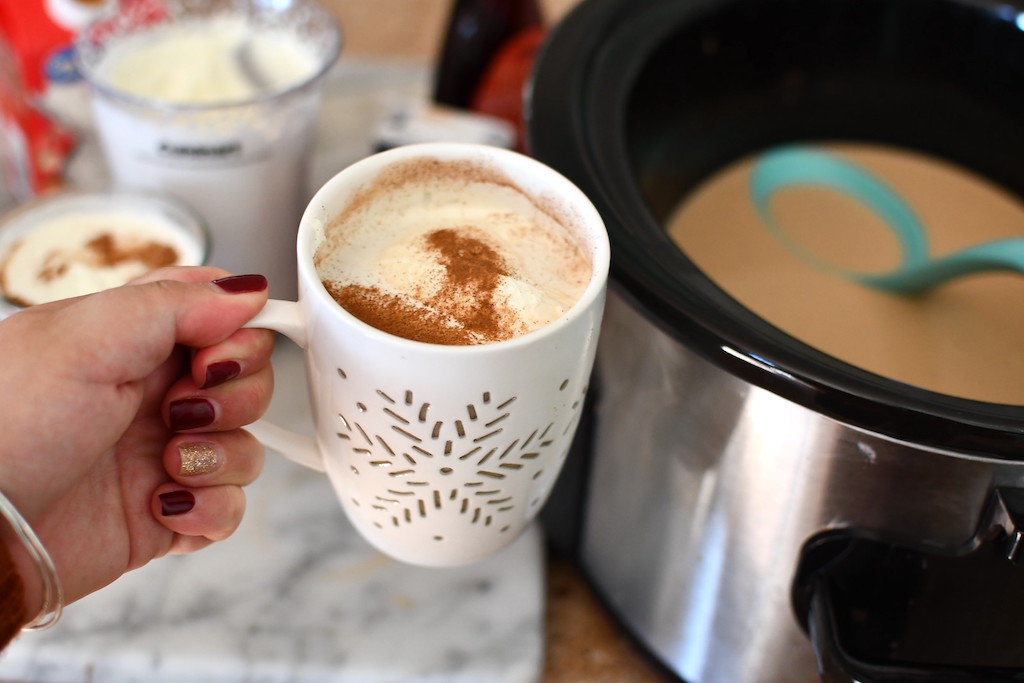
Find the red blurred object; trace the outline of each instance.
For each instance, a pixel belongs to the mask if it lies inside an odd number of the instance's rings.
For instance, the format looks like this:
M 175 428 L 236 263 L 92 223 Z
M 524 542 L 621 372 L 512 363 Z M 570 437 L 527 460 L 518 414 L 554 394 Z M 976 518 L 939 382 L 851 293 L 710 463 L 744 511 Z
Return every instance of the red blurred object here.
M 434 103 L 440 104 L 500 119 L 512 125 L 516 135 L 512 148 L 525 152 L 525 127 L 523 107 L 524 90 L 536 53 L 546 34 L 541 11 L 537 0 L 454 0 L 444 43 L 435 75 Z
M 72 134 L 37 108 L 29 96 L 13 54 L 2 39 L 0 41 L 0 174 L 4 198 L 18 202 L 24 201 L 39 193 L 62 185 L 66 160 L 77 142 Z
M 525 151 L 526 141 L 524 110 L 524 91 L 538 50 L 543 43 L 546 33 L 542 27 L 537 26 L 522 30 L 505 43 L 497 52 L 481 78 L 470 107 L 474 111 L 499 117 L 513 124 L 517 131 L 518 151 Z
M 56 71 L 74 67 L 71 61 L 71 45 L 74 38 L 74 32 L 53 19 L 43 0 L 0 1 L 0 30 L 18 64 L 23 85 L 30 94 L 37 94 L 45 89 L 49 72 L 56 75 Z
M 4 182 L 7 194 L 23 199 L 25 184 L 33 194 L 61 185 L 67 159 L 77 142 L 73 132 L 88 121 L 83 118 L 84 84 L 74 61 L 74 41 L 77 31 L 104 11 L 117 5 L 156 14 L 163 10 L 163 0 L 0 0 L 0 42 L 4 52 L 0 66 L 0 142 L 3 147 Z
M 435 76 L 433 99 L 435 103 L 463 109 L 469 108 L 484 73 L 502 47 L 522 30 L 542 26 L 541 12 L 536 0 L 454 0 Z

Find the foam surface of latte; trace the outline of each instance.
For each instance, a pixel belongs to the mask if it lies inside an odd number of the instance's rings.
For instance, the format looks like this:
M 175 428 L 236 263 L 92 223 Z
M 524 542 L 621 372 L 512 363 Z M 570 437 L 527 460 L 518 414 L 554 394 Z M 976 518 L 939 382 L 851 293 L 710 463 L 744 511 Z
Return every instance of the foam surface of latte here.
M 131 211 L 112 209 L 69 212 L 47 218 L 25 228 L 25 232 L 0 259 L 0 290 L 6 298 L 20 305 L 32 305 L 90 293 L 121 285 L 153 268 L 184 263 L 196 263 L 202 260 L 197 248 L 169 221 L 154 214 L 150 216 Z
M 325 285 L 342 306 L 364 321 L 394 334 L 432 343 L 475 344 L 497 341 L 528 333 L 560 317 L 574 304 L 590 281 L 591 262 L 564 225 L 512 185 L 493 182 L 471 182 L 428 172 L 410 181 L 378 186 L 371 201 L 358 202 L 326 228 L 324 242 L 317 251 L 316 266 Z

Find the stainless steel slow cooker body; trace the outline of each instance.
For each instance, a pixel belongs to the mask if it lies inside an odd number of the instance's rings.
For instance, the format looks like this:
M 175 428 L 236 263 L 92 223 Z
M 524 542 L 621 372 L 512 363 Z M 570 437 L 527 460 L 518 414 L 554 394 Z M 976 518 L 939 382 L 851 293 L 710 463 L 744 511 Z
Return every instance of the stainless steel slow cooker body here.
M 613 287 L 598 353 L 594 428 L 582 517 L 580 562 L 608 604 L 666 666 L 690 683 L 765 683 L 818 680 L 993 680 L 1021 678 L 1024 667 L 1024 635 L 1011 619 L 1024 595 L 1024 571 L 1014 566 L 1020 488 L 1024 486 L 1024 409 L 942 396 L 881 378 L 828 357 L 766 324 L 718 289 L 671 242 L 660 226 L 668 211 L 709 174 L 746 155 L 785 142 L 827 139 L 863 140 L 924 151 L 975 170 L 1024 197 L 1024 64 L 1023 5 L 944 0 L 584 0 L 556 29 L 539 56 L 527 102 L 530 153 L 566 173 L 592 197 L 608 223 L 613 247 Z M 894 600 L 880 589 L 947 563 L 954 569 Z M 973 619 L 986 626 L 977 641 L 962 637 L 954 621 L 976 630 Z M 861 633 L 853 617 L 868 608 L 887 613 L 868 617 Z M 996 587 L 1003 600 L 969 592 Z M 902 643 L 873 643 L 873 633 Z

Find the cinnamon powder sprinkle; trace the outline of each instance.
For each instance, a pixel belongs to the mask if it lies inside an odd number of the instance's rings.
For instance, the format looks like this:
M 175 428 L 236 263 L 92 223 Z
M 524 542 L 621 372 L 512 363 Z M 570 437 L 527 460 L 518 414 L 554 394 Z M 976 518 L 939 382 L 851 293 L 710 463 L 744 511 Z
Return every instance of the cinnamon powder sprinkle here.
M 448 345 L 468 345 L 495 342 L 513 337 L 519 331 L 520 323 L 514 314 L 501 305 L 496 296 L 502 277 L 513 275 L 502 256 L 488 244 L 476 238 L 460 233 L 456 228 L 444 228 L 425 235 L 427 249 L 435 253 L 438 263 L 444 267 L 444 277 L 436 292 L 423 298 L 421 304 L 384 292 L 377 288 L 358 285 L 343 285 L 324 280 L 324 287 L 339 304 L 360 320 L 385 332 L 416 341 Z
M 39 273 L 38 278 L 44 282 L 50 282 L 64 275 L 72 262 L 80 262 L 96 267 L 113 267 L 125 262 L 133 261 L 141 263 L 147 270 L 173 265 L 178 261 L 177 251 L 165 244 L 153 241 L 121 243 L 108 233 L 103 233 L 90 240 L 81 251 L 58 251 L 50 256 Z

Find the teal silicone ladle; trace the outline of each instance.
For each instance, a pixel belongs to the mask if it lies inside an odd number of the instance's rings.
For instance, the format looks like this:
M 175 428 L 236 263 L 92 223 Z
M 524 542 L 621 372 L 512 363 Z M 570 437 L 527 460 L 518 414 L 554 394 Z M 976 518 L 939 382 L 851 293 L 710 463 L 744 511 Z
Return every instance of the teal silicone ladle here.
M 835 155 L 808 146 L 784 146 L 764 152 L 755 163 L 750 182 L 751 200 L 765 226 L 781 244 L 801 259 L 824 272 L 879 290 L 906 295 L 919 294 L 950 280 L 974 273 L 994 271 L 1010 271 L 1024 273 L 1024 238 L 1008 238 L 983 243 L 936 258 L 930 257 L 927 233 L 914 212 L 898 195 L 881 180 L 866 170 Z M 781 190 L 797 186 L 819 186 L 839 192 L 863 204 L 875 213 L 894 234 L 900 244 L 901 260 L 897 267 L 885 273 L 867 273 L 837 266 L 820 258 L 791 237 L 776 220 L 770 202 L 772 195 Z

